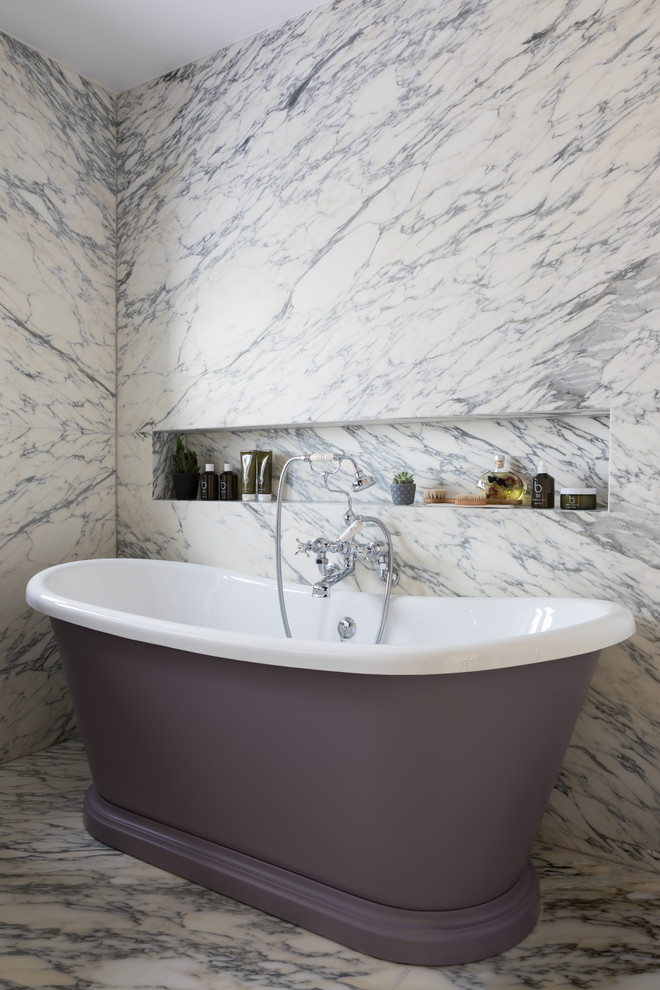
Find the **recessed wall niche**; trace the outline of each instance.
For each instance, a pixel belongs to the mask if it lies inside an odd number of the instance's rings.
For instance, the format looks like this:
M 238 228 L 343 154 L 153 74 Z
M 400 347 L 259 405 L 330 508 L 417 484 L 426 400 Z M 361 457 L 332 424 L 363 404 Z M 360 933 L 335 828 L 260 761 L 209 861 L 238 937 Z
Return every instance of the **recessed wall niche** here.
M 598 509 L 607 509 L 610 438 L 610 414 L 605 410 L 590 411 L 393 421 L 352 424 L 319 424 L 154 431 L 152 437 L 153 499 L 172 499 L 171 460 L 178 433 L 197 454 L 201 469 L 210 461 L 220 473 L 227 462 L 238 473 L 241 450 L 264 449 L 273 451 L 273 493 L 284 463 L 292 454 L 343 450 L 376 479 L 376 485 L 361 496 L 361 501 L 390 502 L 389 485 L 393 475 L 403 469 L 413 474 L 418 486 L 417 501 L 421 501 L 423 488 L 446 487 L 449 495 L 474 491 L 476 481 L 493 463 L 496 452 L 505 454 L 512 469 L 528 481 L 536 472 L 538 460 L 544 459 L 557 487 L 592 487 L 598 490 Z M 324 491 L 306 466 L 288 472 L 286 499 L 292 501 L 333 501 L 344 497 Z

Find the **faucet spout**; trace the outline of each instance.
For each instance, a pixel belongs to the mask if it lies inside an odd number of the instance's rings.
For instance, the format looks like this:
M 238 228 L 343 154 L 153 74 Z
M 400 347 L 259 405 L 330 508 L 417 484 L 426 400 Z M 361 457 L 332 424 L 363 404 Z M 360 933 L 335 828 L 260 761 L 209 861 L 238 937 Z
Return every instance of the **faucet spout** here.
M 355 562 L 353 561 L 342 568 L 329 569 L 322 579 L 314 584 L 312 588 L 312 597 L 319 598 L 325 598 L 330 597 L 330 588 L 335 585 L 355 571 Z

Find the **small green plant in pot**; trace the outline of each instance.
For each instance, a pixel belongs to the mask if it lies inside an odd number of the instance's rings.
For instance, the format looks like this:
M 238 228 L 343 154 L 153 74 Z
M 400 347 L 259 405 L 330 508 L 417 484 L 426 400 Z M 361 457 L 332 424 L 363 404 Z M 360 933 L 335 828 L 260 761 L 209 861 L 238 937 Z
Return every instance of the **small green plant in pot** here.
M 192 500 L 196 498 L 198 489 L 200 472 L 196 453 L 192 450 L 185 446 L 181 436 L 177 436 L 176 448 L 172 456 L 172 473 L 175 495 L 176 499 Z
M 414 477 L 406 471 L 401 471 L 394 476 L 390 487 L 392 500 L 395 505 L 405 505 L 412 504 L 415 498 L 416 488 Z

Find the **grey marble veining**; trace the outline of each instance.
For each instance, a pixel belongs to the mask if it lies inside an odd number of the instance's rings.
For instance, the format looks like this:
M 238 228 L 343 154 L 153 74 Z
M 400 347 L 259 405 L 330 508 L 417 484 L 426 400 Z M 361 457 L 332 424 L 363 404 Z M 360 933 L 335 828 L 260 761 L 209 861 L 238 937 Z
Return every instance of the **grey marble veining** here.
M 460 493 L 475 494 L 477 480 L 493 467 L 495 453 L 504 453 L 507 466 L 519 474 L 528 489 L 541 459 L 545 460 L 555 480 L 558 508 L 560 487 L 589 487 L 597 489 L 598 508 L 607 509 L 609 497 L 609 415 L 556 414 L 551 416 L 496 418 L 465 418 L 434 422 L 416 422 L 357 424 L 341 426 L 303 426 L 282 428 L 226 429 L 219 431 L 195 431 L 184 435 L 185 445 L 196 452 L 201 471 L 209 461 L 221 472 L 225 461 L 240 475 L 240 451 L 256 449 L 273 451 L 273 495 L 286 459 L 297 453 L 343 452 L 352 457 L 377 482 L 366 497 L 371 501 L 390 501 L 389 487 L 394 474 L 405 468 L 416 477 L 418 501 L 423 500 L 425 489 L 446 488 L 449 497 Z M 296 465 L 288 472 L 286 496 L 287 500 L 340 500 L 343 496 L 324 491 L 321 466 Z M 175 435 L 156 431 L 152 435 L 154 482 L 154 498 L 172 498 L 171 474 Z M 349 462 L 332 480 L 333 487 L 349 488 L 353 473 Z
M 79 742 L 69 742 L 0 767 L 0 981 L 6 990 L 65 987 L 113 990 L 129 987 L 180 990 L 269 988 L 327 990 L 484 990 L 488 988 L 554 990 L 577 986 L 587 990 L 654 990 L 660 980 L 660 882 L 656 874 L 538 845 L 533 857 L 540 874 L 543 905 L 538 926 L 520 945 L 497 957 L 464 966 L 426 968 L 398 965 L 368 957 L 111 850 L 90 837 L 82 826 L 81 805 L 90 774 Z
M 392 530 L 402 575 L 399 593 L 467 595 L 540 594 L 594 596 L 622 601 L 634 611 L 639 631 L 629 644 L 603 655 L 541 832 L 549 842 L 657 868 L 660 845 L 660 608 L 657 480 L 660 282 L 657 149 L 660 141 L 660 9 L 646 0 L 606 0 L 596 8 L 581 0 L 433 4 L 427 0 L 341 0 L 125 94 L 119 99 L 118 274 L 118 532 L 120 553 L 204 561 L 273 576 L 273 508 L 170 503 L 162 460 L 152 500 L 152 433 L 186 431 L 200 439 L 200 459 L 234 460 L 247 434 L 282 459 L 310 442 L 348 450 L 378 478 L 378 487 L 360 495 L 355 506 L 381 514 Z M 528 476 L 541 455 L 560 484 L 596 482 L 603 511 L 593 513 L 459 510 L 421 505 L 395 511 L 385 488 L 393 470 L 411 466 L 420 486 L 468 488 L 500 446 Z M 319 498 L 300 472 L 285 511 L 285 574 L 308 582 L 310 562 L 294 555 L 295 537 L 337 532 L 337 502 Z M 273 424 L 294 424 L 291 434 L 272 430 Z
M 72 732 L 71 704 L 50 629 L 24 602 L 25 584 L 39 568 L 74 557 L 115 554 L 115 184 L 114 180 L 115 102 L 111 95 L 4 34 L 0 36 L 0 421 L 4 433 L 0 461 L 0 591 L 3 621 L 0 626 L 0 762 L 48 745 Z
M 417 0 L 409 3 L 340 3 L 311 17 L 295 32 L 287 26 L 127 94 L 121 100 L 120 149 L 127 166 L 120 179 L 120 367 L 127 378 L 149 368 L 159 379 L 159 396 L 126 388 L 121 428 L 154 420 L 161 426 L 196 425 L 211 405 L 221 424 L 365 419 L 485 411 L 615 405 L 620 391 L 611 374 L 627 341 L 630 316 L 642 323 L 659 242 L 653 216 L 654 57 L 658 27 L 643 1 L 603 6 L 595 13 L 582 4 L 476 4 L 468 11 L 457 2 L 442 7 Z M 176 358 L 168 366 L 150 360 L 148 352 L 164 329 Z M 140 170 L 134 181 L 130 164 L 139 150 Z M 291 375 L 291 388 L 283 389 L 281 373 Z M 157 114 L 158 128 L 143 126 Z M 139 342 L 130 331 L 139 320 Z
M 115 99 L 20 44 L 0 36 L 2 158 L 0 162 L 0 303 L 3 427 L 0 582 L 6 614 L 0 663 L 0 759 L 47 744 L 70 730 L 70 711 L 49 631 L 22 603 L 25 581 L 39 567 L 73 557 L 115 553 L 114 414 L 118 408 L 117 499 L 120 552 L 218 563 L 273 576 L 273 507 L 185 505 L 152 498 L 152 432 L 265 426 L 265 445 L 287 451 L 271 424 L 343 424 L 315 430 L 317 441 L 345 446 L 379 476 L 379 489 L 355 504 L 381 513 L 393 532 L 402 572 L 401 594 L 591 594 L 621 600 L 635 612 L 639 632 L 630 643 L 603 656 L 542 828 L 546 842 L 657 870 L 660 845 L 660 608 L 657 480 L 660 280 L 657 150 L 660 138 L 660 9 L 645 0 L 606 0 L 595 9 L 584 0 L 480 0 L 472 5 L 414 0 L 339 0 Z M 404 457 L 423 481 L 462 485 L 496 444 L 528 466 L 541 447 L 558 480 L 585 469 L 608 494 L 608 512 L 581 514 L 510 512 L 497 515 L 421 506 L 394 511 L 382 485 Z M 337 531 L 337 503 L 310 501 L 286 506 L 286 575 L 307 582 L 309 562 L 293 555 L 294 537 Z M 511 425 L 510 413 L 553 414 L 549 427 Z M 438 417 L 456 421 L 439 436 L 423 425 Z M 578 410 L 588 415 L 564 430 L 556 424 Z M 398 973 L 403 988 L 428 977 Z M 592 442 L 580 430 L 593 419 Z

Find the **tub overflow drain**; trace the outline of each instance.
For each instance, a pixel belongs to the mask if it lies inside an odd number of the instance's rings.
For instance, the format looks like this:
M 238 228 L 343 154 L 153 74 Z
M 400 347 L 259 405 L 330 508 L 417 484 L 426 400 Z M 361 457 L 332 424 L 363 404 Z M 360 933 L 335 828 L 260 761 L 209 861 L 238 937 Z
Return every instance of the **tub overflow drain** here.
M 356 631 L 356 622 L 350 617 L 347 616 L 340 619 L 337 627 L 340 639 L 340 640 L 344 641 L 353 637 Z

